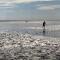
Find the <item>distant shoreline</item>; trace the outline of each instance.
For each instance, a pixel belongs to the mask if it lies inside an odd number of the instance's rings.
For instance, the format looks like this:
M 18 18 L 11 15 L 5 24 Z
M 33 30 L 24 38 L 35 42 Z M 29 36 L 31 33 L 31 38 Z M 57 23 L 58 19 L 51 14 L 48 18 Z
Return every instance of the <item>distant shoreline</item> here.
M 9 22 L 20 21 L 26 22 L 33 21 L 42 21 L 40 20 L 0 20 L 0 22 Z
M 26 22 L 33 21 L 45 21 L 43 20 L 0 20 L 0 22 L 9 22 L 20 21 Z M 48 21 L 60 21 L 60 20 L 45 20 Z

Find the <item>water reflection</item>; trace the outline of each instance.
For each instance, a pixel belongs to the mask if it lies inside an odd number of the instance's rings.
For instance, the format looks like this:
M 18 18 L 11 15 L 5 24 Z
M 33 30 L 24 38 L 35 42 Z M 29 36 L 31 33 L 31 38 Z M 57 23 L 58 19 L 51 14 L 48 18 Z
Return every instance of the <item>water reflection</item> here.
M 47 34 L 46 33 L 46 29 L 44 27 L 43 29 L 43 35 Z

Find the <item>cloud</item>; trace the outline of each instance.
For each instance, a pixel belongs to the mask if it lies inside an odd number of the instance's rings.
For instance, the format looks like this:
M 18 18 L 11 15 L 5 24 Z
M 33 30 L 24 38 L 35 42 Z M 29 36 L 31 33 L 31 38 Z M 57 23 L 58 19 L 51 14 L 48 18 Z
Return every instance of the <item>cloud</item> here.
M 14 2 L 14 0 L 0 0 L 0 3 L 5 3 L 10 2 Z
M 15 2 L 19 3 L 26 2 L 31 2 L 33 0 L 16 0 Z
M 53 1 L 51 0 L 15 0 L 15 2 L 20 3 L 24 2 L 28 2 L 39 1 Z
M 14 4 L 7 2 L 9 3 L 1 3 L 0 6 L 13 6 Z
M 26 2 L 31 2 L 33 0 L 0 0 L 0 3 L 5 3 L 10 2 L 13 3 L 11 2 L 15 3 L 19 3 Z
M 50 5 L 46 6 L 40 6 L 39 8 L 39 5 L 37 9 L 40 10 L 54 10 L 60 8 L 60 5 Z
M 41 10 L 53 10 L 54 8 L 46 6 L 42 7 L 37 9 Z
M 3 8 L 14 8 L 15 6 L 15 4 L 11 3 L 1 3 L 0 5 L 0 9 Z
M 38 1 L 53 1 L 51 0 L 0 0 L 0 4 L 2 1 L 2 3 L 11 2 L 20 3 L 27 2 Z
M 33 0 L 36 1 L 53 1 L 51 0 Z
M 12 2 L 14 1 L 13 0 L 9 1 L 11 0 L 4 0 L 0 1 L 0 8 L 14 8 L 16 4 Z
M 0 0 L 0 8 L 4 8 L 2 7 L 7 8 L 11 8 L 16 6 L 16 3 L 25 3 L 34 1 L 36 0 Z

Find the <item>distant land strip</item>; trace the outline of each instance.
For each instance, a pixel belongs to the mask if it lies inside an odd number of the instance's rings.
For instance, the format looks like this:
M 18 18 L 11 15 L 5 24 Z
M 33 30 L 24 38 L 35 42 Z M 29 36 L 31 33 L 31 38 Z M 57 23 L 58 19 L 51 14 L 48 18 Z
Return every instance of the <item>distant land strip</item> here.
M 0 22 L 15 22 L 19 21 L 20 22 L 24 22 L 35 21 L 43 21 L 41 20 L 0 20 Z
M 19 21 L 20 23 L 20 21 L 24 22 L 35 21 L 45 21 L 43 20 L 0 20 L 0 22 L 14 22 Z M 60 21 L 60 20 L 45 20 L 48 21 Z

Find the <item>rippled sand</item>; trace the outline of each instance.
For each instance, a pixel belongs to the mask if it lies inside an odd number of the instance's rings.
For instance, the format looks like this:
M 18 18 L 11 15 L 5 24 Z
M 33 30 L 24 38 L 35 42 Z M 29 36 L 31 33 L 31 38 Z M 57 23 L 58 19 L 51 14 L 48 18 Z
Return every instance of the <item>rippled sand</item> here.
M 4 33 L 0 33 L 0 60 L 60 60 L 60 40 L 55 38 L 46 37 L 42 36 L 33 36 L 29 34 L 24 34 L 15 32 L 11 33 L 13 32 L 9 33 L 5 32 Z

